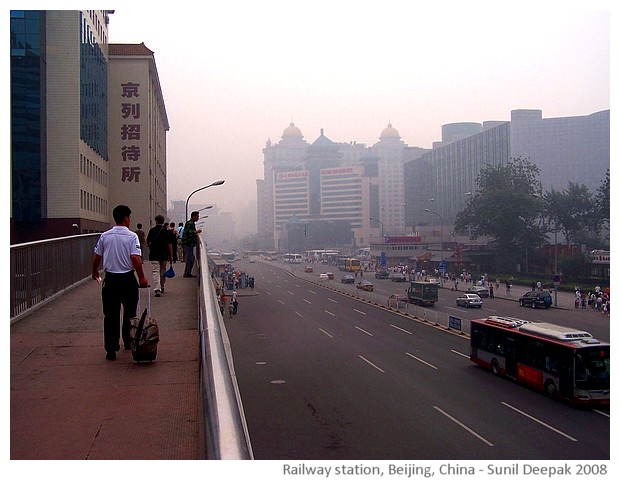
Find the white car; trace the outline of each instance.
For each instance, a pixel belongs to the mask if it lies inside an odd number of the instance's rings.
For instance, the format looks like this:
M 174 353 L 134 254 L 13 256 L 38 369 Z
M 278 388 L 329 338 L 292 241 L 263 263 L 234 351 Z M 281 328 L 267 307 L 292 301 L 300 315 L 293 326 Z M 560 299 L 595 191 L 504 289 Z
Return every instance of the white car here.
M 319 279 L 324 280 L 329 280 L 329 277 L 327 273 L 322 273 L 319 275 Z
M 475 294 L 471 294 L 465 293 L 456 299 L 456 306 L 472 307 L 476 307 L 481 308 L 482 306 L 482 300 L 479 295 Z

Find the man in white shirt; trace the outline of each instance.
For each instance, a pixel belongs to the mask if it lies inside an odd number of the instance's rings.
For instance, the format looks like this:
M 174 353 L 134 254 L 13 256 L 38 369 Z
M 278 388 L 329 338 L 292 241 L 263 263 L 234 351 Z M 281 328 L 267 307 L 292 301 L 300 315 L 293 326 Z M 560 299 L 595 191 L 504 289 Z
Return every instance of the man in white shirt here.
M 115 360 L 117 352 L 120 348 L 119 341 L 121 333 L 120 307 L 123 306 L 122 334 L 125 350 L 130 349 L 130 319 L 136 315 L 139 287 L 148 287 L 148 281 L 143 271 L 140 244 L 137 234 L 129 230 L 131 219 L 131 209 L 124 205 L 119 205 L 113 209 L 113 215 L 116 225 L 106 232 L 102 233 L 95 247 L 92 268 L 92 278 L 97 281 L 102 282 L 99 271 L 101 263 L 105 272 L 102 288 L 102 301 L 104 317 L 104 346 L 107 360 Z M 135 274 L 139 275 L 137 280 Z

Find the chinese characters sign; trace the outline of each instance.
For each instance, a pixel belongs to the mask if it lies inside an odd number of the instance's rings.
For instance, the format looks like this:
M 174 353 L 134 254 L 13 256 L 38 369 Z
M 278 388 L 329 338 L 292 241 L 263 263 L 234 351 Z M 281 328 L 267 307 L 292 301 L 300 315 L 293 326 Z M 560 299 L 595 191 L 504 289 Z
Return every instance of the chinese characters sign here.
M 139 162 L 141 153 L 140 147 L 141 133 L 141 125 L 140 120 L 141 116 L 140 87 L 139 83 L 128 82 L 121 84 L 121 96 L 124 100 L 121 102 L 120 113 L 122 120 L 119 133 L 121 140 L 121 155 L 123 163 L 120 174 L 122 182 L 132 182 L 139 183 L 141 171 L 140 167 L 137 163 Z

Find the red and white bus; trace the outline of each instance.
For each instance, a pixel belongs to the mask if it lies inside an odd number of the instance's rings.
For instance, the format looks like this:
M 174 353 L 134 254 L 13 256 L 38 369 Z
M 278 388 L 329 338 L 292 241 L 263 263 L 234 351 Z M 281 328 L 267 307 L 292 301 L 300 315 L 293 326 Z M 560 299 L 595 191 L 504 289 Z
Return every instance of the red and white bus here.
M 593 338 L 591 334 L 587 332 L 553 324 L 532 322 L 508 317 L 491 316 L 485 319 L 471 320 L 470 351 L 470 358 L 474 363 L 491 370 L 494 374 L 504 376 L 543 392 L 552 397 L 564 399 L 576 404 L 610 404 L 610 345 Z

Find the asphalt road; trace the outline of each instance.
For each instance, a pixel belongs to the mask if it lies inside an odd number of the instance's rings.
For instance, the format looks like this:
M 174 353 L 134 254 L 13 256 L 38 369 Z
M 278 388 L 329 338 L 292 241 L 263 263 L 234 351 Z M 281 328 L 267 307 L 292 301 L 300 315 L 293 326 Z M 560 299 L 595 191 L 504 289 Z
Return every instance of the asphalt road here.
M 462 459 L 543 460 L 610 459 L 610 426 L 609 409 L 579 410 L 494 375 L 470 363 L 468 338 L 310 283 L 266 262 L 250 263 L 246 261 L 234 264 L 256 278 L 256 296 L 242 298 L 237 316 L 225 320 L 231 344 L 236 372 L 255 458 L 279 460 L 293 459 L 340 460 L 372 459 Z M 481 311 L 457 308 L 472 318 L 488 315 L 495 305 L 489 301 Z M 442 289 L 440 308 L 457 307 L 450 297 L 458 294 Z M 516 302 L 494 299 L 511 307 L 519 309 Z M 558 314 L 555 310 L 544 310 L 540 314 Z

